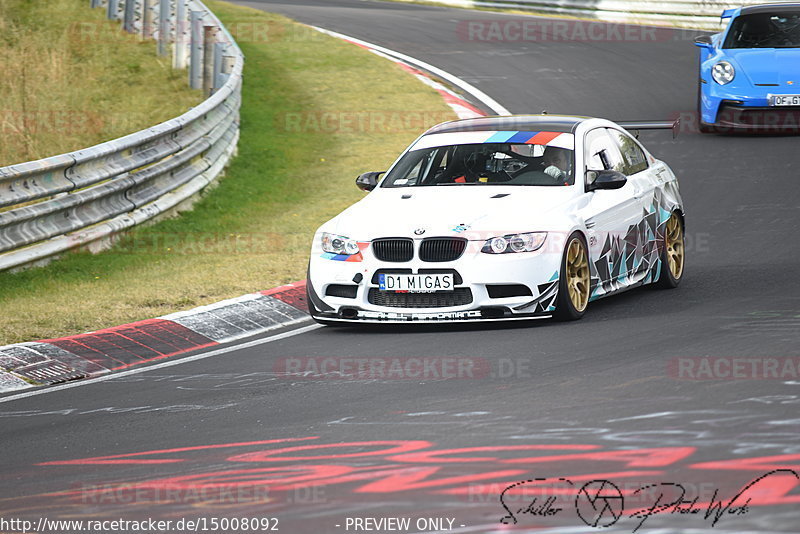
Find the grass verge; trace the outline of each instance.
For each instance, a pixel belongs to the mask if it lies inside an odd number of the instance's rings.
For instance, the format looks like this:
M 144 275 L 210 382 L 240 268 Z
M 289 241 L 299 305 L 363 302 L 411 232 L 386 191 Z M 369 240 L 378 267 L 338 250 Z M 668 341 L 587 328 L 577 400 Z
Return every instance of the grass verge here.
M 156 43 L 122 32 L 119 22 L 105 20 L 105 9 L 91 9 L 88 0 L 0 0 L 0 136 L 0 167 L 80 149 L 131 133 L 179 115 L 202 100 L 201 92 L 189 90 L 185 73 L 171 69 L 171 59 L 156 57 Z
M 16 273 L 0 273 L 0 344 L 67 335 L 149 318 L 302 279 L 305 275 L 310 240 L 317 226 L 363 195 L 352 182 L 359 172 L 385 169 L 402 149 L 426 127 L 454 116 L 437 93 L 395 65 L 367 51 L 272 14 L 214 1 L 207 3 L 233 33 L 246 55 L 239 153 L 219 186 L 183 216 L 134 231 L 109 251 L 97 255 L 74 253 L 43 268 Z

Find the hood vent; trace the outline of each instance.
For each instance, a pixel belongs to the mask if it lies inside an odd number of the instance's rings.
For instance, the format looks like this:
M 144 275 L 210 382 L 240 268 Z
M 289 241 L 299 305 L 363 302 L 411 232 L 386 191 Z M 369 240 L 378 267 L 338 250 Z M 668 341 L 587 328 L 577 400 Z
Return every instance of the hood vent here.
M 510 193 L 499 193 L 501 194 L 497 194 L 489 198 L 495 199 L 498 198 L 502 198 L 510 195 L 508 194 Z

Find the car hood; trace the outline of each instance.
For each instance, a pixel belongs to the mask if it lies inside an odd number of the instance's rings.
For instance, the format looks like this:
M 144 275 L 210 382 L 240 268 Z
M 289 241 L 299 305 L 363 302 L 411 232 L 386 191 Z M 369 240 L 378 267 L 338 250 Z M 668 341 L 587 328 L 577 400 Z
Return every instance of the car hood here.
M 752 84 L 778 84 L 784 88 L 796 87 L 795 92 L 800 93 L 800 49 L 793 48 L 789 49 L 728 49 L 724 51 L 733 60 Z M 787 81 L 793 81 L 795 85 L 787 85 Z
M 397 188 L 378 188 L 325 225 L 324 229 L 361 241 L 369 241 L 382 237 L 402 237 L 421 238 L 435 236 L 462 236 L 473 240 L 485 239 L 488 234 L 501 235 L 508 233 L 558 229 L 563 229 L 565 206 L 576 198 L 575 187 L 513 186 L 477 186 L 444 186 Z

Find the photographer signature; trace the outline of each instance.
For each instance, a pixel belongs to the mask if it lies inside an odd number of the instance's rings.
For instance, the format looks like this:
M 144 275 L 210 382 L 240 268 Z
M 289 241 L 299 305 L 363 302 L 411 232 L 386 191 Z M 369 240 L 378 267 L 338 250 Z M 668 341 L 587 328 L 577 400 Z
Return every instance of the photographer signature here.
M 639 520 L 632 532 L 637 532 L 650 517 L 660 514 L 702 515 L 704 521 L 710 521 L 713 528 L 723 517 L 746 515 L 750 510 L 749 505 L 752 498 L 745 498 L 746 493 L 768 478 L 778 475 L 791 475 L 800 480 L 800 473 L 791 469 L 774 469 L 752 480 L 728 501 L 718 500 L 719 489 L 715 489 L 709 503 L 698 504 L 699 496 L 690 500 L 686 498 L 687 490 L 681 483 L 661 482 L 642 486 L 632 492 L 631 496 L 642 495 L 647 491 L 659 493 L 652 504 L 629 513 L 627 517 Z M 575 493 L 574 508 L 581 520 L 588 526 L 596 528 L 609 528 L 625 516 L 625 497 L 620 489 L 612 481 L 601 479 L 586 483 Z M 505 524 L 517 524 L 520 518 L 525 515 L 543 517 L 554 516 L 563 511 L 562 507 L 556 506 L 556 497 L 550 497 L 543 501 L 535 497 L 524 506 L 512 511 L 508 502 L 509 492 L 528 486 L 540 486 L 543 482 L 552 483 L 561 482 L 575 488 L 574 482 L 564 478 L 553 479 L 538 478 L 515 482 L 504 489 L 500 495 L 500 502 L 507 513 L 499 521 Z M 568 490 L 559 490 L 562 494 Z

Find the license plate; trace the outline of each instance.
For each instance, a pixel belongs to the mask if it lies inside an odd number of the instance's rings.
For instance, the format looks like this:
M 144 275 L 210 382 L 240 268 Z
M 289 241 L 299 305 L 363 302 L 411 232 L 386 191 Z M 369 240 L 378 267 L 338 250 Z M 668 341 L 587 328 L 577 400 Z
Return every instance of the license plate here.
M 381 291 L 418 293 L 422 293 L 438 291 L 453 291 L 454 277 L 452 273 L 448 274 L 382 274 L 379 275 L 379 287 Z
M 800 95 L 770 95 L 769 101 L 769 105 L 777 107 L 788 106 L 800 106 Z

